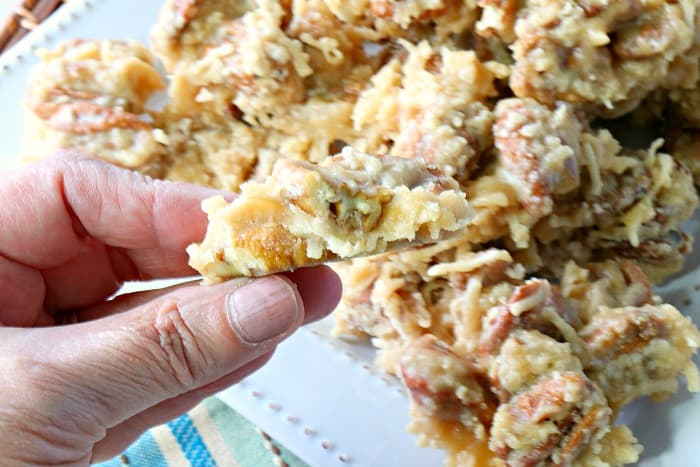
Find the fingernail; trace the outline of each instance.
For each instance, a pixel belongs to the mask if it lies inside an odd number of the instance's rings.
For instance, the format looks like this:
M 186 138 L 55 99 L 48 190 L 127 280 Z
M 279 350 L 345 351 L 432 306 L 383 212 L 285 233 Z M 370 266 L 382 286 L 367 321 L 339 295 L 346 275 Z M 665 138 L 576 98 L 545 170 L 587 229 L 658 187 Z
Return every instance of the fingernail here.
M 278 277 L 271 276 L 259 279 L 235 290 L 229 297 L 229 318 L 234 330 L 242 341 L 251 344 L 257 344 L 279 336 L 287 332 L 297 323 L 300 311 L 295 292 L 289 283 Z

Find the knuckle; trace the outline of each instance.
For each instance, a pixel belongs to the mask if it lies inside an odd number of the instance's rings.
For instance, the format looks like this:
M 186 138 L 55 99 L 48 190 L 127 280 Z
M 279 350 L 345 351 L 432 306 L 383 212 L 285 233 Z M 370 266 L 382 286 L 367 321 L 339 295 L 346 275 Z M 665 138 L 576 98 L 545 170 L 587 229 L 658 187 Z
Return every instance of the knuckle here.
M 168 301 L 159 305 L 154 314 L 153 318 L 143 332 L 149 347 L 148 353 L 153 361 L 158 367 L 165 379 L 172 378 L 168 383 L 174 382 L 181 387 L 186 388 L 195 386 L 205 378 L 210 366 L 210 361 L 199 342 L 198 337 L 189 326 L 180 306 L 175 301 Z

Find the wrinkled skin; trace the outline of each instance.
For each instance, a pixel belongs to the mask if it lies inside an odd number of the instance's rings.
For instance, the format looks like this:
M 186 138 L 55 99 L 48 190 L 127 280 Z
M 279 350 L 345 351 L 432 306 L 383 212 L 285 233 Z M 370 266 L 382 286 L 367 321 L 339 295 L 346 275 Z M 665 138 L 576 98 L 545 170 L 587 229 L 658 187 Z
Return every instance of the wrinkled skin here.
M 117 455 L 147 429 L 179 415 L 212 394 L 236 382 L 267 362 L 278 343 L 302 324 L 320 318 L 334 307 L 341 291 L 336 275 L 324 268 L 301 270 L 287 276 L 274 276 L 254 281 L 234 281 L 210 287 L 189 282 L 167 289 L 120 296 L 113 300 L 106 300 L 126 281 L 192 276 L 183 247 L 203 236 L 207 221 L 199 206 L 202 199 L 218 192 L 184 184 L 161 182 L 84 157 L 66 154 L 37 165 L 24 167 L 0 177 L 0 222 L 4 225 L 0 240 L 0 432 L 6 435 L 0 450 L 3 465 L 87 465 Z

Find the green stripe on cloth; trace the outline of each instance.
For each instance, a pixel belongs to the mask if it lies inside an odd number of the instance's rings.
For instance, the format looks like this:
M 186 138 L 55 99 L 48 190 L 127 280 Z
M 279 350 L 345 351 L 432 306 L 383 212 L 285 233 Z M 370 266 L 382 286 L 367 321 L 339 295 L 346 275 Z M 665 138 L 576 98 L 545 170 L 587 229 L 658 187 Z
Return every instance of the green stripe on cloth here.
M 211 466 L 226 467 L 278 467 L 285 464 L 289 467 L 308 467 L 288 450 L 272 439 L 263 437 L 253 424 L 218 399 L 210 397 L 187 414 L 166 424 L 154 428 L 145 434 L 121 455 L 109 461 L 96 465 L 100 467 L 207 467 Z
M 222 434 L 212 419 L 208 410 L 205 404 L 200 404 L 189 412 L 192 422 L 198 431 L 203 441 L 207 447 L 217 466 L 223 466 L 240 467 L 229 448 Z
M 109 461 L 94 465 L 101 467 L 118 467 L 131 466 L 138 467 L 142 466 L 157 467 L 169 467 L 159 448 L 157 443 L 149 431 L 142 436 L 120 456 L 116 457 Z
M 204 406 L 209 410 L 210 415 L 241 467 L 278 467 L 279 464 L 275 463 L 273 453 L 265 445 L 265 440 L 256 430 L 254 425 L 238 413 L 216 398 L 210 398 L 204 402 Z M 307 467 L 307 465 L 286 448 L 272 439 L 272 443 L 279 451 L 279 457 L 290 467 Z

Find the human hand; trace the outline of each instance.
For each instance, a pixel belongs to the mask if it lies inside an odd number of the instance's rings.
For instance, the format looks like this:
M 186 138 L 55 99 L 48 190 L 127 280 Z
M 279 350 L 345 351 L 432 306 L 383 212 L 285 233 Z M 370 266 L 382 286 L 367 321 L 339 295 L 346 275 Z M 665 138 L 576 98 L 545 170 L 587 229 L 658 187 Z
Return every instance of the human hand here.
M 234 383 L 262 366 L 270 357 L 277 344 L 302 324 L 322 318 L 334 308 L 340 296 L 340 281 L 330 269 L 322 267 L 254 280 L 240 279 L 212 286 L 190 283 L 163 290 L 143 292 L 107 300 L 125 281 L 193 276 L 183 248 L 203 237 L 207 220 L 200 207 L 201 200 L 217 192 L 189 185 L 157 181 L 82 156 L 65 154 L 33 166 L 24 167 L 0 177 L 0 433 L 4 434 L 0 449 L 0 464 L 82 465 L 116 456 L 149 427 L 165 422 L 188 410 L 206 397 Z

